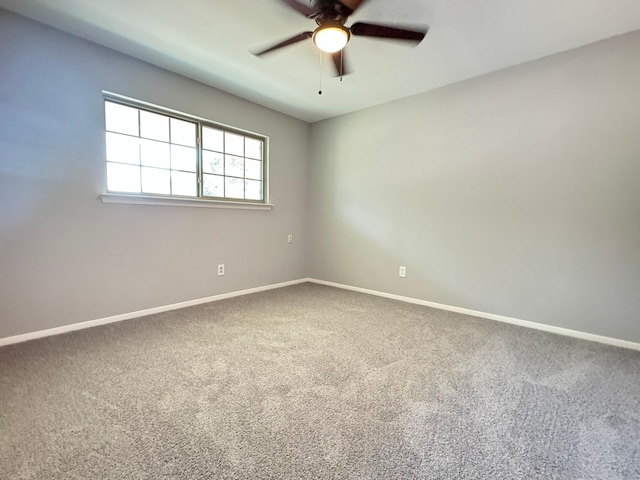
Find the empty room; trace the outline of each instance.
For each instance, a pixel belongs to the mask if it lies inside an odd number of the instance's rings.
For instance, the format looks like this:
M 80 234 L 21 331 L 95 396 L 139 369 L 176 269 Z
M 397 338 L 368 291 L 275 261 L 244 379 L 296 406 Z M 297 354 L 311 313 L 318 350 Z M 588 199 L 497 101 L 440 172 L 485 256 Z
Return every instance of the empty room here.
M 0 476 L 3 480 L 136 479 L 640 479 L 640 3 L 634 0 L 262 0 L 0 0 Z

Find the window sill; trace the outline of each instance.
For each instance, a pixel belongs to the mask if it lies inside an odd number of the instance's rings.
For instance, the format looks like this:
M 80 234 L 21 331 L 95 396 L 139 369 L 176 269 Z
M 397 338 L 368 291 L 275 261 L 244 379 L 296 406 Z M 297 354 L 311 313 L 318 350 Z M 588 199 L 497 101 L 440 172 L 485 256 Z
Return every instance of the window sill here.
M 108 193 L 99 195 L 103 203 L 126 204 L 153 205 L 183 207 L 208 208 L 238 209 L 251 210 L 271 210 L 274 205 L 272 204 L 225 201 L 197 198 L 167 197 Z

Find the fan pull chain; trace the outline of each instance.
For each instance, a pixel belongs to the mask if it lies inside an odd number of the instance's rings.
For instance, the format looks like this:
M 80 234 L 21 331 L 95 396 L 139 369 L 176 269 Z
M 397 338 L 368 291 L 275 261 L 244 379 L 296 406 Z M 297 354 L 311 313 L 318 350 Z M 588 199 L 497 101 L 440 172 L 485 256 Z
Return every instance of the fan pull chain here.
M 341 64 L 340 71 L 340 82 L 344 81 L 343 80 L 344 67 L 343 58 L 343 54 L 344 48 L 340 50 L 340 60 Z
M 319 84 L 319 88 L 318 95 L 322 95 L 322 75 L 323 55 L 321 51 L 320 52 L 320 65 L 319 72 L 320 70 Z

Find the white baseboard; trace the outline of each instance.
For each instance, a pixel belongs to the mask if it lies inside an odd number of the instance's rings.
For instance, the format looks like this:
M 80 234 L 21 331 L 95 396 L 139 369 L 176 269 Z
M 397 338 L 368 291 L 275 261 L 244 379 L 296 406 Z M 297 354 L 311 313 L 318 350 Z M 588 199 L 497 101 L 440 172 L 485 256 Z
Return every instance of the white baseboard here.
M 404 296 L 311 278 L 300 279 L 207 297 L 108 317 L 9 337 L 0 338 L 0 347 L 45 337 L 141 317 L 154 314 L 240 296 L 308 282 L 339 288 L 410 303 L 487 319 L 586 340 L 619 347 L 640 351 L 640 343 L 633 342 L 584 332 L 518 319 L 474 310 L 452 306 Z
M 314 283 L 358 292 L 392 299 L 405 302 L 468 315 L 538 330 L 619 347 L 640 351 L 640 343 L 603 336 L 544 324 L 499 315 L 442 304 L 368 289 L 310 278 L 307 281 Z
M 308 282 L 308 278 L 304 278 L 295 280 L 237 291 L 212 296 L 143 310 L 73 324 L 4 338 L 0 338 L 0 347 L 7 345 L 13 344 L 88 328 L 122 321 L 159 313 L 235 297 Z

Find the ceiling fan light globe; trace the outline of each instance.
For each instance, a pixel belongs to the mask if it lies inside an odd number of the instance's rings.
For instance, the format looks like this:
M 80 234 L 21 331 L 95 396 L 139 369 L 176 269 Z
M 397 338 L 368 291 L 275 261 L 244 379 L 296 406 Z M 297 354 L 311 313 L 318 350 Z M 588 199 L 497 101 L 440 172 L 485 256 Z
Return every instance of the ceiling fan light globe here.
M 322 51 L 326 53 L 335 53 L 345 47 L 349 40 L 349 32 L 344 28 L 336 26 L 331 26 L 327 27 L 322 27 L 316 30 L 313 36 L 313 40 L 316 46 Z

